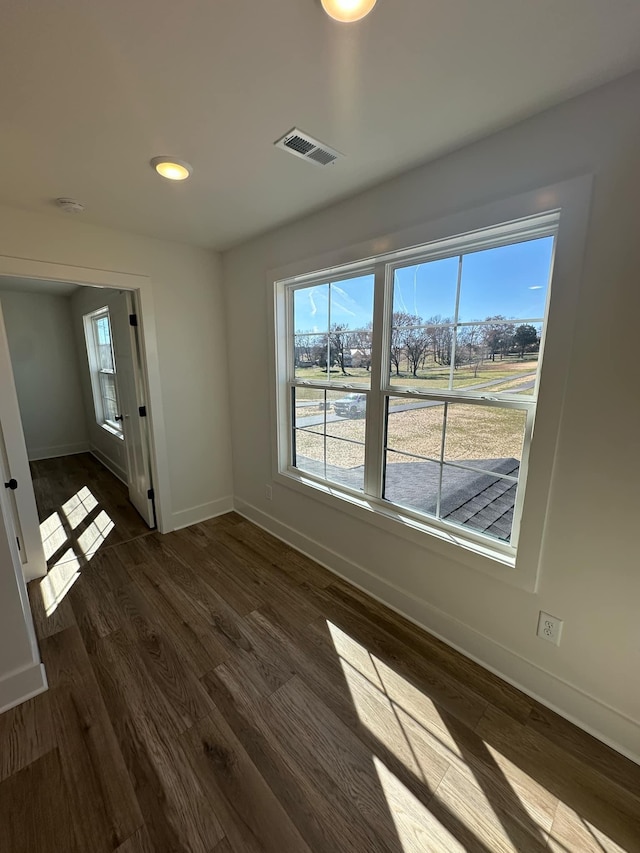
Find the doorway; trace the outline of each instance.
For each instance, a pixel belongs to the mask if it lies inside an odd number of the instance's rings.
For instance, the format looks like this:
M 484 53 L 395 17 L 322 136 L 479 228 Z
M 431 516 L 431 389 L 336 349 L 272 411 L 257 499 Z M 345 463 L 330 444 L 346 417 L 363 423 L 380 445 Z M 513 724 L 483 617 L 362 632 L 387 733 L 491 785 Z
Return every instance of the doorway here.
M 142 316 L 141 288 L 111 288 L 91 282 L 91 278 L 104 280 L 105 272 L 85 270 L 81 282 L 3 275 L 0 258 L 0 305 L 6 301 L 5 319 L 0 311 L 0 370 L 3 394 L 0 404 L 0 461 L 11 502 L 14 529 L 26 581 L 43 575 L 56 564 L 81 565 L 100 548 L 142 535 L 157 526 L 161 531 L 162 507 L 167 501 L 162 451 L 163 441 L 162 419 L 153 402 L 160 395 L 150 393 L 150 372 L 143 332 L 155 344 L 150 293 L 146 277 L 114 274 L 115 279 L 129 278 L 136 284 L 147 284 L 145 306 L 151 310 Z M 52 349 L 52 335 L 57 335 L 62 354 Z M 70 354 L 73 349 L 78 359 L 72 368 Z M 38 298 L 48 303 L 36 309 Z M 68 322 L 59 322 L 65 310 Z M 71 431 L 63 437 L 65 425 Z

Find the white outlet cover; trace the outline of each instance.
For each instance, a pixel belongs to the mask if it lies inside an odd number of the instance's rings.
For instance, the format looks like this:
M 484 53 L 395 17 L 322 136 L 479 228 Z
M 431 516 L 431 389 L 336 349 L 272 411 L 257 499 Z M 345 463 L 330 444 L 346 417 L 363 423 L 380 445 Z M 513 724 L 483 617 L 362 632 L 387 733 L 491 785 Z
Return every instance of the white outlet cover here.
M 562 620 L 543 611 L 540 611 L 537 632 L 537 636 L 559 646 L 561 637 L 563 624 Z

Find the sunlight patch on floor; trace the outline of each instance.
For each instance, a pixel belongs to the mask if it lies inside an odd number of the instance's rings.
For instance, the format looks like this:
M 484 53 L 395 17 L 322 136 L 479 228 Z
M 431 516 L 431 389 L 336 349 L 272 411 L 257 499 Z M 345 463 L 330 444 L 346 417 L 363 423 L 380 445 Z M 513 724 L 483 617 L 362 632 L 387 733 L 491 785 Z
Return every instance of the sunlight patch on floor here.
M 40 531 L 45 557 L 47 561 L 62 547 L 67 540 L 67 535 L 65 531 L 59 514 L 55 511 L 44 521 L 40 525 Z
M 554 853 L 564 853 L 578 851 L 582 853 L 629 853 L 629 848 L 619 846 L 600 830 L 564 803 L 560 801 L 557 811 L 552 832 L 548 842 L 548 849 Z
M 91 512 L 99 503 L 89 489 L 85 486 L 80 490 L 61 507 L 62 511 L 66 517 L 72 530 L 76 528 Z
M 404 853 L 465 853 L 467 849 L 448 831 L 398 778 L 374 755 L 373 763 L 377 773 L 381 788 L 385 796 L 398 838 Z
M 433 849 L 418 846 L 423 843 L 418 815 L 425 811 L 423 803 L 407 790 L 408 801 L 403 805 L 401 795 L 404 784 L 390 771 L 389 752 L 422 784 L 426 797 L 435 794 L 435 802 L 439 808 L 448 806 L 458 816 L 465 814 L 464 829 L 474 835 L 474 814 L 482 835 L 499 850 L 516 850 L 510 838 L 522 832 L 502 811 L 515 812 L 527 827 L 531 838 L 544 843 L 552 826 L 557 800 L 544 788 L 488 745 L 476 743 L 475 751 L 486 751 L 486 766 L 456 731 L 447 727 L 447 718 L 427 695 L 331 622 L 326 622 L 359 720 L 375 738 L 380 748 L 374 748 L 373 758 L 379 776 L 384 775 L 384 791 L 392 791 L 394 799 L 389 805 L 406 850 Z M 449 845 L 448 832 L 438 850 L 463 849 Z M 465 790 L 464 802 L 458 803 L 457 789 Z M 429 826 L 438 821 L 429 814 Z
M 46 615 L 51 616 L 77 579 L 80 577 L 80 563 L 73 551 L 69 549 L 50 569 L 48 573 L 41 582 L 40 587 Z
M 40 584 L 40 589 L 47 617 L 51 616 L 80 575 L 83 566 L 96 554 L 116 525 L 103 509 L 77 538 L 69 532 L 75 530 L 98 506 L 98 502 L 86 485 L 63 504 L 59 512 L 54 512 L 40 525 L 40 529 L 45 555 L 47 561 L 65 545 L 69 546 L 50 568 Z
M 327 623 L 334 647 L 341 661 L 346 661 L 351 667 L 359 672 L 381 691 L 383 686 L 369 652 L 346 633 L 330 622 Z
M 99 549 L 110 533 L 114 529 L 114 524 L 105 511 L 101 511 L 95 519 L 78 538 L 78 544 L 83 554 L 87 560 L 91 559 Z
M 382 745 L 400 760 L 406 768 L 423 781 L 427 781 L 419 760 L 405 732 L 389 699 L 341 657 L 340 662 L 354 707 L 362 724 L 380 741 Z M 439 777 L 434 783 L 439 783 Z

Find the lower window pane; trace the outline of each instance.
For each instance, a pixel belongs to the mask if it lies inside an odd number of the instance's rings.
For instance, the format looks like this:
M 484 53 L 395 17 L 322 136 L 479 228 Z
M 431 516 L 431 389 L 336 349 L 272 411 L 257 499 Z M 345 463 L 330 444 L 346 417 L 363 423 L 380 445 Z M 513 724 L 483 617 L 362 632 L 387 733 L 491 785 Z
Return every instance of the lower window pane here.
M 364 490 L 364 445 L 328 437 L 326 443 L 326 478 L 355 490 Z
M 457 524 L 506 542 L 510 541 L 526 418 L 526 411 L 476 404 L 403 399 L 390 397 L 388 405 L 385 456 L 384 499 L 401 506 Z M 443 455 L 443 433 L 445 437 Z
M 437 511 L 437 502 L 440 474 L 440 463 L 428 460 L 421 460 L 387 449 L 386 456 L 384 494 L 385 499 L 392 502 L 430 515 L 435 516 Z
M 301 470 L 319 477 L 324 478 L 325 474 L 324 453 L 324 436 L 301 429 L 294 431 L 295 445 L 295 453 L 293 461 L 294 466 Z
M 295 392 L 293 414 L 293 423 L 296 428 L 303 428 L 320 433 L 324 433 L 325 411 L 325 392 L 320 390 L 303 388 L 296 388 Z
M 483 533 L 504 541 L 510 541 L 517 486 L 513 481 L 497 477 L 490 473 L 481 473 L 444 464 L 443 469 L 440 515 L 443 520 L 459 524 L 478 532 Z
M 446 435 L 444 461 L 452 461 L 482 469 L 507 473 L 503 468 L 505 464 L 517 465 L 521 459 L 526 417 L 524 410 L 498 408 L 483 405 L 461 404 L 447 405 Z
M 295 448 L 293 465 L 299 469 L 315 476 L 360 491 L 364 489 L 364 471 L 366 395 L 336 391 L 324 391 L 306 388 L 294 388 L 293 413 Z
M 118 413 L 118 409 L 116 396 L 115 375 L 110 373 L 100 373 L 99 377 L 103 407 L 103 416 L 105 421 L 114 421 Z
M 428 400 L 419 400 L 395 397 L 390 397 L 388 403 L 386 446 L 391 449 L 419 456 L 440 460 L 442 445 L 442 435 L 444 416 L 444 403 Z

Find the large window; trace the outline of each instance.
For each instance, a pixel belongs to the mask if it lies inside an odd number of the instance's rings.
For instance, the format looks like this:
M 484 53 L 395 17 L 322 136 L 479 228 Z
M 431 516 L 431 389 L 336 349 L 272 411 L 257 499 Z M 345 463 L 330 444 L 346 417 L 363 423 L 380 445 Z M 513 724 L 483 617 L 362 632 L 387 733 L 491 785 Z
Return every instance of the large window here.
M 118 436 L 122 437 L 122 419 L 119 408 L 116 379 L 116 367 L 114 355 L 109 311 L 106 307 L 85 316 L 85 335 L 92 382 L 92 386 L 97 423 Z
M 280 471 L 307 483 L 329 484 L 333 495 L 366 497 L 368 507 L 392 510 L 498 552 L 514 556 L 517 546 L 545 335 L 558 214 L 551 213 L 345 266 L 279 281 L 276 323 L 280 343 L 279 407 L 286 415 L 286 430 L 280 431 Z

